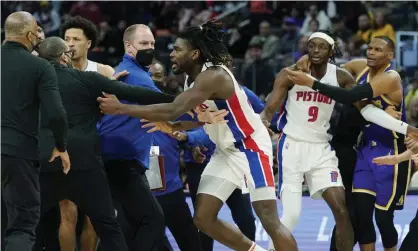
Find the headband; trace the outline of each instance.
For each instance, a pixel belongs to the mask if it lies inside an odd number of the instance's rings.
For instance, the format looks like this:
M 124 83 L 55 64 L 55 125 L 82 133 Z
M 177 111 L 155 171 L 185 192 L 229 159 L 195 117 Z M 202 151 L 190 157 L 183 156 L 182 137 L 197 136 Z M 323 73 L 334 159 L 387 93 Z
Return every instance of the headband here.
M 331 45 L 332 49 L 334 49 L 334 45 L 335 43 L 333 38 L 332 38 L 328 35 L 322 32 L 315 32 L 309 37 L 308 41 L 309 41 L 314 38 L 319 38 L 323 39 L 329 43 Z

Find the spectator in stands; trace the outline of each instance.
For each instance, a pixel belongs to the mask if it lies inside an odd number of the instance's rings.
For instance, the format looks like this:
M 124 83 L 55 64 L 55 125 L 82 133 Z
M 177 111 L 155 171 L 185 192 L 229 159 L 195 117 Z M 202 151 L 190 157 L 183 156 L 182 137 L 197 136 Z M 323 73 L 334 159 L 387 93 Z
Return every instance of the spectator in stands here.
M 307 36 L 301 36 L 298 43 L 298 50 L 293 53 L 293 58 L 294 62 L 298 61 L 302 56 L 308 53 L 308 41 L 309 37 Z
M 285 54 L 294 52 L 296 49 L 296 45 L 299 38 L 299 31 L 298 29 L 296 20 L 293 18 L 285 18 L 283 24 L 282 29 L 282 33 L 279 50 L 280 54 Z
M 191 26 L 198 26 L 209 21 L 212 16 L 212 10 L 207 8 L 206 6 L 206 2 L 200 1 L 199 2 L 195 2 L 195 6 L 193 10 L 194 15 L 191 20 L 190 23 Z
M 410 91 L 408 93 L 405 98 L 405 103 L 407 114 L 407 122 L 411 125 L 416 126 L 414 125 L 418 125 L 418 79 L 414 78 L 411 82 L 412 87 Z
M 260 59 L 263 60 L 270 60 L 276 55 L 279 43 L 279 40 L 277 36 L 271 33 L 271 30 L 270 23 L 266 21 L 264 21 L 260 23 L 259 28 L 259 35 L 253 36 L 253 37 L 250 42 L 251 44 L 251 41 L 259 41 L 255 43 L 260 43 L 261 45 L 261 52 Z M 250 65 L 252 63 L 254 58 L 250 56 L 250 51 L 247 51 L 246 60 Z
M 396 42 L 395 33 L 394 29 L 392 25 L 386 22 L 385 15 L 382 10 L 378 11 L 377 11 L 375 15 L 375 28 L 373 32 L 371 37 L 384 36 L 386 36 L 390 38 L 394 42 Z
M 309 36 L 308 37 L 313 33 L 317 31 L 318 31 L 319 23 L 317 19 L 311 19 L 309 22 L 309 26 L 307 31 L 301 35 L 305 36 Z
M 331 30 L 334 36 L 341 39 L 346 42 L 346 40 L 347 42 L 352 35 L 352 34 L 346 27 L 344 22 L 343 19 L 338 16 L 334 16 L 336 17 L 331 18 L 332 25 L 332 29 Z
M 301 28 L 303 26 L 304 20 L 303 15 L 301 18 L 301 13 L 299 8 L 295 7 L 292 7 L 290 14 L 290 17 L 294 18 L 298 27 Z
M 250 89 L 254 91 L 257 95 L 261 95 L 266 96 L 269 92 L 271 90 L 275 75 L 274 71 L 266 59 L 262 59 L 262 55 L 263 41 L 261 37 L 253 37 L 253 38 L 249 45 L 249 56 L 254 59 L 251 63 L 244 66 L 244 76 L 245 85 Z
M 83 17 L 89 20 L 95 24 L 95 25 L 99 25 L 102 21 L 104 21 L 103 15 L 99 6 L 96 2 L 77 1 L 79 2 L 74 2 L 74 3 L 71 8 L 70 13 L 71 16 L 76 16 L 78 15 Z
M 39 3 L 39 10 L 34 13 L 33 15 L 37 21 L 38 23 L 42 23 L 43 25 L 43 29 L 46 36 L 58 36 L 59 30 L 61 23 L 61 18 L 60 16 L 56 10 L 51 7 L 53 6 L 47 2 L 49 1 L 43 1 Z
M 356 35 L 355 35 L 348 41 L 347 52 L 345 56 L 344 54 L 344 58 L 348 60 L 352 60 L 352 59 L 364 57 L 364 55 L 362 47 L 366 44 L 361 38 Z
M 370 18 L 368 14 L 365 13 L 365 14 L 360 15 L 358 18 L 358 26 L 359 28 L 356 34 L 359 37 L 367 44 L 370 42 L 372 35 L 373 32 L 372 27 L 372 23 Z
M 305 19 L 301 30 L 301 34 L 304 34 L 308 32 L 309 28 L 309 24 L 312 19 L 316 19 L 319 23 L 319 30 L 327 30 L 331 29 L 331 22 L 329 18 L 323 10 L 319 11 L 318 10 L 318 6 L 315 4 L 311 4 L 309 7 L 309 11 Z

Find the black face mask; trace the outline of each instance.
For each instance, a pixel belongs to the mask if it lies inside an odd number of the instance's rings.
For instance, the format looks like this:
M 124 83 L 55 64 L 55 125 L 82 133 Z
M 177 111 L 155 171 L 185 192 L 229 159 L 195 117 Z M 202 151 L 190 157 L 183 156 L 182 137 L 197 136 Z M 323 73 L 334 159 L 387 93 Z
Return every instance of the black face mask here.
M 138 64 L 144 67 L 150 66 L 151 65 L 154 58 L 154 49 L 147 49 L 143 50 L 138 50 L 136 56 L 136 60 Z
M 29 41 L 32 46 L 32 50 L 30 52 L 34 51 L 34 50 L 36 51 L 37 50 L 40 43 L 42 42 L 33 32 L 29 31 L 27 35 L 27 37 Z M 33 40 L 29 39 L 31 33 L 32 34 L 36 37 L 36 39 L 34 43 Z

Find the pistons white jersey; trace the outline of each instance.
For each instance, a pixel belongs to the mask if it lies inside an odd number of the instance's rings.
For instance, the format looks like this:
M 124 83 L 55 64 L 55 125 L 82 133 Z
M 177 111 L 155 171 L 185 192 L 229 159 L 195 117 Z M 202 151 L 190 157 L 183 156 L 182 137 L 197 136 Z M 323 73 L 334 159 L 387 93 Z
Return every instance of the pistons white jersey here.
M 330 141 L 332 136 L 327 133 L 330 127 L 330 121 L 333 111 L 335 103 L 332 99 L 306 86 L 302 86 L 294 85 L 288 92 L 282 107 L 277 124 L 279 130 L 281 130 L 287 135 L 297 140 L 316 143 L 322 143 Z M 319 81 L 322 83 L 334 86 L 339 86 L 337 79 L 337 66 L 328 63 L 326 73 Z
M 85 70 L 83 71 L 94 72 L 98 72 L 98 63 L 93 61 L 88 60 L 87 62 L 87 66 Z
M 225 65 L 215 65 L 224 69 L 231 77 L 233 81 L 235 91 L 232 97 L 227 100 L 208 100 L 201 104 L 201 108 L 210 108 L 215 111 L 224 109 L 230 112 L 225 118 L 228 122 L 223 124 L 205 125 L 204 129 L 211 139 L 217 146 L 217 148 L 225 149 L 242 148 L 258 148 L 256 142 L 260 140 L 271 141 L 267 130 L 263 124 L 258 114 L 254 112 L 246 94 L 235 78 L 232 72 Z M 187 81 L 188 77 L 186 77 L 185 86 L 185 90 L 193 87 L 194 82 L 188 85 Z M 214 65 L 210 63 L 206 63 L 201 70 L 204 71 L 209 67 Z

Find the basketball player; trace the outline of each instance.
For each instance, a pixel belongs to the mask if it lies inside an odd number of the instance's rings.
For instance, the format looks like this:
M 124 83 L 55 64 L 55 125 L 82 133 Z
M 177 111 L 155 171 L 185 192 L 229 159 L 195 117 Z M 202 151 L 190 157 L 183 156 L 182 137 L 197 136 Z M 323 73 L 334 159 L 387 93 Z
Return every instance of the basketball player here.
M 110 66 L 101 64 L 87 59 L 88 51 L 95 46 L 98 35 L 97 27 L 89 20 L 79 16 L 71 17 L 61 26 L 61 35 L 73 53 L 72 63 L 72 67 L 81 71 L 86 71 L 97 72 L 104 76 L 111 78 L 114 73 L 114 69 Z M 64 251 L 69 250 L 73 251 L 76 237 L 75 230 L 77 223 L 78 213 L 77 206 L 72 202 L 68 200 L 64 200 L 60 202 L 61 222 L 59 232 L 61 247 Z M 86 215 L 81 236 L 81 251 L 92 251 L 96 250 L 98 239 L 90 220 Z
M 345 194 L 338 167 L 338 161 L 333 150 L 329 144 L 330 136 L 328 135 L 329 123 L 334 108 L 335 102 L 327 97 L 315 92 L 308 88 L 295 85 L 288 77 L 287 71 L 283 69 L 276 78 L 273 90 L 261 115 L 262 120 L 270 121 L 280 105 L 284 105 L 278 121 L 278 129 L 284 131 L 278 140 L 279 192 L 284 207 L 283 222 L 290 230 L 294 229 L 300 216 L 302 195 L 302 184 L 304 177 L 309 187 L 311 198 L 324 198 L 331 209 L 337 224 L 337 246 L 339 250 L 353 250 L 353 232 L 345 202 Z M 355 82 L 351 75 L 345 71 L 327 62 L 332 59 L 335 51 L 335 42 L 329 35 L 318 31 L 310 36 L 308 46 L 308 51 L 311 62 L 311 76 L 320 79 L 330 85 L 352 86 Z M 295 65 L 289 68 L 295 69 Z
M 381 109 L 385 109 L 389 106 L 395 106 L 397 111 L 403 112 L 400 120 L 388 120 L 384 123 L 385 127 L 378 126 L 376 120 L 385 120 L 380 113 L 372 112 L 368 109 L 371 105 L 366 106 L 362 111 L 363 116 L 368 114 L 373 117 L 368 125 L 363 128 L 363 141 L 360 147 L 353 182 L 354 201 L 356 205 L 356 224 L 361 251 L 375 250 L 376 235 L 373 222 L 373 213 L 375 213 L 376 222 L 381 234 L 383 245 L 386 251 L 396 250 L 398 235 L 393 222 L 394 210 L 402 210 L 411 170 L 408 161 L 398 165 L 377 166 L 371 161 L 376 157 L 392 153 L 396 155 L 401 151 L 405 151 L 404 138 L 405 133 L 416 138 L 417 128 L 412 127 L 405 123 L 406 119 L 403 98 L 403 92 L 401 79 L 398 73 L 393 70 L 390 63 L 394 55 L 394 42 L 386 36 L 380 36 L 372 39 L 367 50 L 367 59 L 354 60 L 347 63 L 344 67 L 356 77 L 358 85 L 350 90 L 329 86 L 311 78 L 305 73 L 292 71 L 288 71 L 289 77 L 297 84 L 311 87 L 341 103 L 347 103 L 359 101 L 365 99 Z
M 216 110 L 226 109 L 229 113 L 226 117 L 227 123 L 215 125 L 205 124 L 204 129 L 216 146 L 215 152 L 202 175 L 198 191 L 194 222 L 198 228 L 219 242 L 234 250 L 242 251 L 255 250 L 264 250 L 246 237 L 237 229 L 219 219 L 217 215 L 224 202 L 236 188 L 245 188 L 249 189 L 254 209 L 264 228 L 273 240 L 274 245 L 277 250 L 293 251 L 298 249 L 296 243 L 291 233 L 281 223 L 278 217 L 272 168 L 272 143 L 267 131 L 259 117 L 252 109 L 245 94 L 226 65 L 230 65 L 232 61 L 222 40 L 221 24 L 210 21 L 200 27 L 189 27 L 176 39 L 171 57 L 173 72 L 177 74 L 186 73 L 188 77 L 185 86 L 185 91 L 177 96 L 173 102 L 159 105 L 143 106 L 121 104 L 115 96 L 107 94 L 105 98 L 98 98 L 102 111 L 107 114 L 122 114 L 160 122 L 151 123 L 145 126 L 152 126 L 167 133 L 190 129 L 183 127 L 183 122 L 169 123 L 181 115 L 198 106 Z
M 94 47 L 97 41 L 98 33 L 97 28 L 94 23 L 85 18 L 78 16 L 74 16 L 76 17 L 71 17 L 62 25 L 61 30 L 61 35 L 69 46 L 70 50 L 74 51 L 74 56 L 72 60 L 73 68 L 83 71 L 90 71 L 97 72 L 106 77 L 110 78 L 114 75 L 114 70 L 111 66 L 98 63 L 87 59 L 88 51 Z

